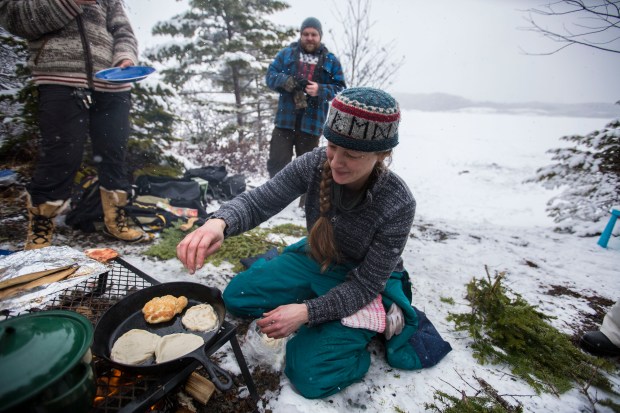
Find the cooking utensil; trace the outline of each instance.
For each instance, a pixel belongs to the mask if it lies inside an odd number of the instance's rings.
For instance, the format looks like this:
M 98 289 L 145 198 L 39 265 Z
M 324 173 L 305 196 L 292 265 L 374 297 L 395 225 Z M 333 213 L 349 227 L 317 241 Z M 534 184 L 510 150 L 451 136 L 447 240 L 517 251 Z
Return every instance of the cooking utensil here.
M 225 307 L 220 290 L 202 284 L 187 282 L 171 282 L 151 286 L 133 293 L 116 303 L 105 312 L 95 327 L 93 348 L 93 353 L 111 363 L 121 370 L 137 374 L 150 375 L 179 370 L 195 360 L 199 361 L 206 369 L 217 388 L 223 391 L 228 390 L 232 385 L 232 379 L 229 373 L 211 362 L 205 352 L 216 338 L 225 317 Z M 140 365 L 129 365 L 116 362 L 111 359 L 111 349 L 118 338 L 131 329 L 142 329 L 161 336 L 177 333 L 190 333 L 200 335 L 204 340 L 204 344 L 197 349 L 181 357 L 158 364 L 152 359 Z M 172 320 L 163 323 L 151 324 L 146 322 L 142 310 L 143 306 L 154 297 L 160 297 L 165 295 L 184 296 L 188 299 L 188 304 L 184 311 L 195 305 L 206 303 L 211 305 L 218 317 L 217 327 L 213 330 L 204 332 L 190 330 L 184 327 L 181 321 L 183 313 L 175 316 Z
M 0 401 L 0 412 L 40 412 L 44 413 L 67 412 L 86 412 L 91 408 L 95 393 L 95 384 L 93 372 L 90 364 L 92 359 L 90 348 L 93 338 L 93 329 L 91 323 L 83 316 L 75 312 L 62 310 L 50 310 L 18 316 L 0 322 Z
M 0 290 L 11 287 L 16 285 L 25 283 L 33 281 L 40 278 L 63 270 L 69 269 L 73 265 L 71 264 L 62 267 L 41 271 L 34 272 L 26 274 L 11 278 L 6 280 L 0 281 Z
M 59 270 L 54 270 L 54 272 L 48 273 L 52 270 L 40 272 L 49 274 L 41 276 L 39 273 L 34 273 L 37 278 L 29 282 L 22 283 L 0 290 L 0 299 L 10 297 L 20 292 L 26 291 L 36 287 L 53 283 L 64 279 L 75 273 L 79 267 L 77 264 L 73 264 L 64 269 Z

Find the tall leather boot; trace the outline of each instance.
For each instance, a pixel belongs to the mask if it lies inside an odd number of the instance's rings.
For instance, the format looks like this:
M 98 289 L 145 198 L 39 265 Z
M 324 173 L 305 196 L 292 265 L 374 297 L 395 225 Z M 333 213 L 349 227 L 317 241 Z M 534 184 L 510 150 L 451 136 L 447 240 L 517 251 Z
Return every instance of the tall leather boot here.
M 68 205 L 68 201 L 59 200 L 46 202 L 33 207 L 31 197 L 27 193 L 27 208 L 29 219 L 27 238 L 24 246 L 24 250 L 31 250 L 46 247 L 51 245 L 53 234 L 55 227 L 54 218 L 60 214 Z
M 106 234 L 118 239 L 129 242 L 149 241 L 150 237 L 141 229 L 134 227 L 130 227 L 128 221 L 124 208 L 127 204 L 128 198 L 127 192 L 120 190 L 107 190 L 101 186 L 100 191 L 104 216 L 104 220 L 105 226 L 104 231 Z

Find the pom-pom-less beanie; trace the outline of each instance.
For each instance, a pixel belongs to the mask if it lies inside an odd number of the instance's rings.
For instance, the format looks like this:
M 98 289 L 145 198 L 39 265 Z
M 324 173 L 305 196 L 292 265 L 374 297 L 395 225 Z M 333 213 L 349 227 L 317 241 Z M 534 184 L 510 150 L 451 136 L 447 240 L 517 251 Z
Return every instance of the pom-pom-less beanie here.
M 300 32 L 301 32 L 306 28 L 310 27 L 316 29 L 319 33 L 320 37 L 322 37 L 322 26 L 320 21 L 316 18 L 312 17 L 308 17 L 303 21 L 301 25 Z
M 364 87 L 346 89 L 335 97 L 331 103 L 323 134 L 327 140 L 339 146 L 358 151 L 367 152 L 378 152 L 387 151 L 398 145 L 398 129 L 400 118 L 400 110 L 397 102 L 392 96 L 382 90 Z

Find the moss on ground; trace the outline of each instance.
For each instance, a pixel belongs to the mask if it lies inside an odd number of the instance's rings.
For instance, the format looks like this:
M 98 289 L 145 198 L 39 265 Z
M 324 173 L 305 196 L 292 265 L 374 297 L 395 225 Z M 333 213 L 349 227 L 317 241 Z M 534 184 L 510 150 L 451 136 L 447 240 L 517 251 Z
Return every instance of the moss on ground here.
M 233 265 L 233 272 L 241 272 L 244 268 L 239 260 L 260 255 L 275 247 L 280 253 L 287 245 L 281 237 L 288 236 L 302 237 L 306 235 L 306 228 L 291 224 L 285 224 L 269 228 L 256 228 L 243 234 L 227 238 L 220 249 L 204 261 L 219 267 L 225 260 Z M 158 242 L 145 251 L 146 255 L 165 260 L 176 258 L 176 245 L 190 232 L 185 232 L 180 229 L 180 224 L 176 224 L 162 231 Z

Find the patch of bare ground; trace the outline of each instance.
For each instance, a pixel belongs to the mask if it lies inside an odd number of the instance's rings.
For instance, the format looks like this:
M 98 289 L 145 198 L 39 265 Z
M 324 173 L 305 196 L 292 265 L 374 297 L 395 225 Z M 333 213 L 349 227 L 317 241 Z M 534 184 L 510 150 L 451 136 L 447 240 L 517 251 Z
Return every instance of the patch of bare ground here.
M 256 407 L 252 399 L 247 393 L 245 381 L 241 375 L 232 375 L 233 387 L 229 390 L 225 392 L 217 391 L 213 394 L 206 405 L 201 411 L 212 413 L 246 413 L 253 412 Z M 252 372 L 252 377 L 257 389 L 257 392 L 262 399 L 266 392 L 278 392 L 280 388 L 280 373 L 258 366 Z M 265 410 L 266 413 L 270 412 L 270 410 Z
M 411 230 L 410 237 L 428 241 L 439 242 L 443 242 L 455 238 L 458 234 L 454 232 L 445 231 L 435 227 L 431 224 L 414 222 Z
M 584 300 L 588 303 L 588 305 L 594 312 L 594 314 L 581 311 L 580 316 L 583 321 L 581 325 L 575 327 L 575 332 L 570 338 L 574 345 L 579 346 L 579 340 L 582 335 L 589 331 L 595 331 L 599 329 L 604 317 L 608 310 L 616 301 L 597 295 L 589 295 L 572 290 L 566 286 L 556 285 L 551 285 L 546 294 L 552 296 L 559 296 L 564 295 Z
M 229 390 L 225 392 L 216 391 L 207 404 L 204 411 L 209 412 L 227 413 L 238 412 L 242 413 L 254 411 L 255 406 L 246 389 L 246 384 L 241 374 L 233 376 L 233 387 Z M 264 397 L 267 392 L 272 393 L 278 393 L 280 389 L 281 372 L 274 371 L 259 365 L 250 365 L 251 374 L 258 394 L 263 404 L 267 403 Z M 227 318 L 235 325 L 237 329 L 236 334 L 240 344 L 243 344 L 251 320 L 240 318 L 227 314 Z M 269 408 L 264 412 L 269 413 Z

